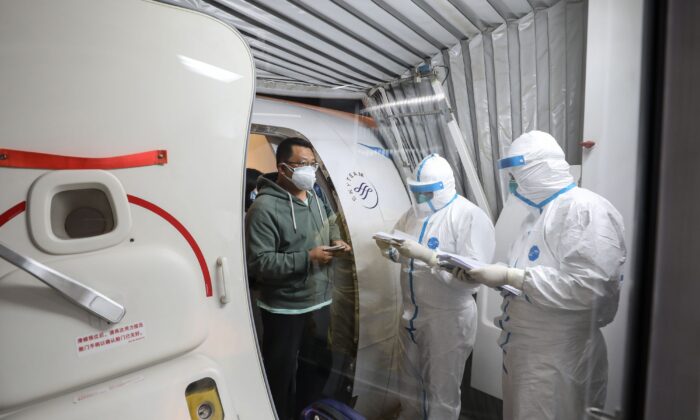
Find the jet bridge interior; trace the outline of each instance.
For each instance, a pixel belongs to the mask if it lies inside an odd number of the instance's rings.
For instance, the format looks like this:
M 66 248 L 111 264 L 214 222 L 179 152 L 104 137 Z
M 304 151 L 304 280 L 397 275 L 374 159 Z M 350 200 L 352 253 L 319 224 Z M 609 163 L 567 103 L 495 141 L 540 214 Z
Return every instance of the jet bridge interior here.
M 0 419 L 67 418 L 276 418 L 259 348 L 264 335 L 256 309 L 256 292 L 246 272 L 243 201 L 254 196 L 244 187 L 247 170 L 277 172 L 274 150 L 285 137 L 301 137 L 312 142 L 320 165 L 317 188 L 340 218 L 343 236 L 353 247 L 353 255 L 338 261 L 330 322 L 332 395 L 371 419 L 394 418 L 397 412 L 396 337 L 401 308 L 398 267 L 381 258 L 370 235 L 389 230 L 410 204 L 406 182 L 425 155 L 439 153 L 455 171 L 457 192 L 484 210 L 497 228 L 496 260 L 502 263 L 526 213 L 509 190 L 509 177 L 497 167 L 514 139 L 533 129 L 551 133 L 564 151 L 578 185 L 606 197 L 623 215 L 628 250 L 617 317 L 602 330 L 607 343 L 608 379 L 605 406 L 586 410 L 585 419 L 642 418 L 632 398 L 656 394 L 646 386 L 646 356 L 674 358 L 649 340 L 652 303 L 673 306 L 669 288 L 684 284 L 653 282 L 656 230 L 656 183 L 648 177 L 660 174 L 661 149 L 647 140 L 661 132 L 659 116 L 666 104 L 651 82 L 661 83 L 668 16 L 683 20 L 675 1 L 601 0 L 64 0 L 0 1 L 0 183 L 6 187 L 0 205 Z M 483 286 L 477 291 L 478 327 L 476 344 L 463 375 L 461 419 L 501 419 L 501 352 L 496 342 L 500 330 L 493 322 L 503 298 Z M 57 301 L 47 266 L 106 306 L 96 308 L 63 292 L 70 299 Z M 147 164 L 130 166 L 108 159 L 138 152 L 151 153 Z M 126 342 L 89 347 L 109 334 L 131 334 Z M 677 393 L 667 390 L 662 402 L 645 401 L 648 407 L 670 405 Z M 664 376 L 657 364 L 649 383 L 658 385 Z M 689 46 L 691 37 L 677 35 L 676 45 Z M 654 318 L 657 336 L 667 318 Z M 15 165 L 18 150 L 29 160 Z

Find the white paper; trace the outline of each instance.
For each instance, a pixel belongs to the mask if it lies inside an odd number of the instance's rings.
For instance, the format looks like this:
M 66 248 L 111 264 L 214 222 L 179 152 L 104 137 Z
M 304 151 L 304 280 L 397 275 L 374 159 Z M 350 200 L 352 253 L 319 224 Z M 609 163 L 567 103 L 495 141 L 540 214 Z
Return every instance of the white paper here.
M 512 294 L 516 296 L 520 296 L 522 293 L 523 292 L 518 289 L 509 285 L 505 285 L 498 288 L 500 290 L 505 291 Z
M 479 261 L 471 258 L 445 252 L 440 252 L 438 255 L 438 259 L 441 265 L 444 269 L 451 270 L 456 267 L 464 269 L 468 271 L 473 269 L 482 267 L 488 265 L 488 264 Z M 510 293 L 516 296 L 520 296 L 523 292 L 509 285 L 505 285 L 497 288 L 498 289 Z
M 373 235 L 373 239 L 377 239 L 386 242 L 394 244 L 400 244 L 407 240 L 412 240 L 417 241 L 417 239 L 406 233 L 396 230 L 393 233 L 377 232 Z
M 343 250 L 345 247 L 342 245 L 338 245 L 334 246 L 329 246 L 323 249 L 326 251 L 332 252 L 335 251 Z
M 472 258 L 462 256 L 445 252 L 438 252 L 438 260 L 447 264 L 469 270 L 487 265 Z

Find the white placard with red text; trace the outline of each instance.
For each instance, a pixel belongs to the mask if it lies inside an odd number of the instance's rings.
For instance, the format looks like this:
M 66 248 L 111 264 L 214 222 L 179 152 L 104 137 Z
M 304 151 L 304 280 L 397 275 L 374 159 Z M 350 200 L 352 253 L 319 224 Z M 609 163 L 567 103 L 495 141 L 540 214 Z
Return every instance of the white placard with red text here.
M 108 330 L 96 332 L 82 336 L 76 338 L 76 350 L 79 357 L 81 357 L 108 350 L 145 339 L 146 337 L 146 330 L 143 322 L 133 322 L 126 325 L 116 326 Z

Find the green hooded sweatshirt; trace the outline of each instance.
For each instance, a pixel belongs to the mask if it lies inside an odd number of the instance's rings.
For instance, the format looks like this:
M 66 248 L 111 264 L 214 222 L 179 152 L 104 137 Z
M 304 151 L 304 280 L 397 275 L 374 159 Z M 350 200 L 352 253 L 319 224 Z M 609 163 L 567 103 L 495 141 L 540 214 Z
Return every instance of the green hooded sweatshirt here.
M 261 294 L 257 306 L 274 313 L 287 314 L 300 314 L 320 308 L 330 303 L 332 292 L 330 282 L 331 264 L 321 265 L 310 262 L 308 251 L 318 246 L 331 244 L 331 241 L 341 239 L 334 212 L 312 191 L 307 192 L 308 204 L 293 196 L 272 180 L 278 174 L 274 173 L 259 177 L 257 187 L 258 193 L 246 216 L 246 238 L 248 273 L 255 278 Z

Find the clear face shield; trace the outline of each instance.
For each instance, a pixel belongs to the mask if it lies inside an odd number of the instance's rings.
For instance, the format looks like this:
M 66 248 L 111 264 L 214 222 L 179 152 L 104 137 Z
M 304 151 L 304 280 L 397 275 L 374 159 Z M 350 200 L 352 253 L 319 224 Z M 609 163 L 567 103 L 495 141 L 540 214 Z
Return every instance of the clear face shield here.
M 437 192 L 444 189 L 444 183 L 440 181 L 438 182 L 418 182 L 409 178 L 408 183 L 409 189 L 411 193 L 410 197 L 413 209 L 416 214 L 423 214 L 435 211 L 432 201 Z
M 508 171 L 509 177 L 509 191 L 512 195 L 516 192 L 518 185 L 513 174 L 513 170 L 511 168 L 522 166 L 526 163 L 525 159 L 523 155 L 516 155 L 499 160 L 499 169 Z

